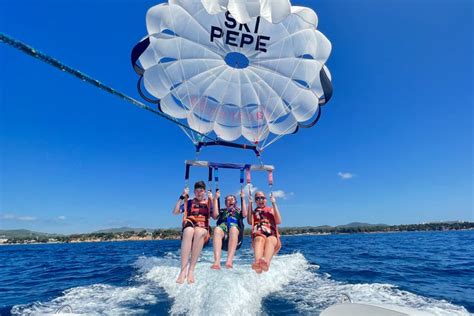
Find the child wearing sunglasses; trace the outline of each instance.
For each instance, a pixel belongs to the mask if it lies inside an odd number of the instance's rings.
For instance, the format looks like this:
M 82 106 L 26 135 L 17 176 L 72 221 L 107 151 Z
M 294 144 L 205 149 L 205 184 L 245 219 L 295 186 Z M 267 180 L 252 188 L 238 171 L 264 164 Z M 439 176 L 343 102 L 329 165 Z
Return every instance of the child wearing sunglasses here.
M 265 194 L 261 191 L 257 191 L 255 194 L 256 209 L 252 211 L 252 216 L 248 216 L 248 222 L 252 227 L 252 243 L 255 259 L 252 265 L 252 269 L 259 273 L 268 271 L 272 257 L 282 248 L 277 226 L 281 223 L 281 217 L 274 195 L 269 196 L 273 207 L 267 206 L 267 202 Z M 251 200 L 248 207 L 252 210 Z

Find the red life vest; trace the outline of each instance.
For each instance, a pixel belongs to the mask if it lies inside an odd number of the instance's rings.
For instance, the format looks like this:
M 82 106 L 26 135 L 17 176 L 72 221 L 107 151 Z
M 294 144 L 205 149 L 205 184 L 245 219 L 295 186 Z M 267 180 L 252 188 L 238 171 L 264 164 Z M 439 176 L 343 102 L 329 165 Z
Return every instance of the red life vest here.
M 186 220 L 191 222 L 195 227 L 200 227 L 208 229 L 209 225 L 210 209 L 208 200 L 200 201 L 195 198 L 188 201 L 187 209 L 187 213 Z M 183 223 L 183 227 L 184 225 L 187 223 Z
M 256 208 L 253 215 L 253 221 L 254 225 L 252 234 L 262 233 L 267 236 L 278 236 L 277 227 L 274 214 L 271 207 L 266 206 L 263 208 Z

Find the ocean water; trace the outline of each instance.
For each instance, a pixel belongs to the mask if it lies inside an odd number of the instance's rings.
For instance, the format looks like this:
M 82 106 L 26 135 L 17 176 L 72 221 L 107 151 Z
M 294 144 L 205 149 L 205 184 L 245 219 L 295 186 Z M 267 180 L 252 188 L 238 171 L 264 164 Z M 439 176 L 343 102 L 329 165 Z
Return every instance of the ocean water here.
M 63 307 L 63 311 L 71 311 L 75 314 L 94 315 L 182 315 L 316 315 L 325 308 L 340 301 L 346 293 L 356 302 L 378 303 L 414 308 L 438 315 L 471 315 L 474 309 L 474 231 L 452 232 L 428 232 L 282 237 L 283 249 L 274 260 L 268 273 L 257 276 L 249 266 L 252 258 L 248 238 L 238 253 L 233 270 L 211 271 L 212 247 L 206 247 L 196 270 L 196 284 L 176 285 L 175 280 L 179 270 L 179 241 L 115 242 L 69 244 L 13 245 L 0 247 L 0 315 L 53 314 Z

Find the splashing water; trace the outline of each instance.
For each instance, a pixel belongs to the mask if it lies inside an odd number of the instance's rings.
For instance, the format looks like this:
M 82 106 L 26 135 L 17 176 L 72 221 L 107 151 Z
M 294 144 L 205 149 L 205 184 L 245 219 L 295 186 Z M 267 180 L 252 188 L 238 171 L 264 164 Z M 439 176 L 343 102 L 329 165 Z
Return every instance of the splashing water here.
M 470 315 L 465 308 L 451 304 L 445 301 L 428 298 L 398 289 L 394 285 L 377 283 L 367 284 L 349 284 L 332 280 L 328 274 L 318 274 L 318 267 L 309 263 L 301 253 L 282 255 L 274 258 L 269 272 L 258 275 L 250 268 L 251 254 L 249 249 L 244 249 L 235 260 L 234 269 L 211 270 L 212 254 L 211 250 L 205 250 L 196 268 L 196 283 L 179 285 L 175 282 L 179 271 L 179 252 L 169 252 L 161 257 L 140 257 L 134 264 L 136 273 L 128 286 L 116 286 L 101 284 L 77 287 L 64 291 L 62 295 L 47 302 L 13 306 L 12 315 L 39 314 L 54 314 L 61 306 L 69 305 L 75 314 L 99 315 L 131 315 L 154 314 L 153 306 L 171 300 L 169 310 L 161 310 L 161 313 L 199 315 L 258 315 L 264 313 L 262 306 L 266 298 L 271 297 L 284 300 L 293 305 L 299 314 L 315 315 L 325 308 L 340 301 L 341 294 L 349 294 L 354 302 L 361 302 L 399 307 L 409 307 L 435 315 Z

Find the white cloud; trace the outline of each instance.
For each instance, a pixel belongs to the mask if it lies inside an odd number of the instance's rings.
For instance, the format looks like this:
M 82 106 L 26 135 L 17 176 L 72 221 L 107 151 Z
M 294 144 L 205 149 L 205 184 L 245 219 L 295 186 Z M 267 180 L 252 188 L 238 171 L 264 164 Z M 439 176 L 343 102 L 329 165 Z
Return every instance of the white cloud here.
M 251 195 L 253 196 L 254 195 L 257 190 L 258 192 L 258 187 L 254 186 L 253 184 L 249 184 L 249 185 L 245 185 L 243 189 L 246 196 L 248 196 L 249 192 L 249 186 L 250 186 Z M 236 196 L 240 196 L 240 188 L 235 194 Z
M 5 214 L 1 216 L 2 219 L 9 220 L 13 219 L 16 217 L 12 214 Z
M 285 200 L 290 198 L 295 195 L 294 194 L 293 192 L 288 192 L 288 193 L 282 190 L 274 190 L 276 191 L 272 191 L 272 192 L 275 197 L 276 198 L 283 199 Z M 258 191 L 260 189 L 252 184 L 250 184 L 250 188 L 252 196 Z M 247 184 L 244 188 L 244 193 L 245 191 L 246 196 L 248 196 L 248 187 Z M 240 191 L 241 190 L 237 191 L 235 195 L 238 196 L 240 195 Z
M 58 216 L 57 219 L 63 221 L 61 220 L 66 220 L 66 216 L 60 215 L 62 216 Z
M 1 219 L 6 220 L 23 221 L 35 221 L 36 219 L 36 217 L 30 216 L 17 216 L 13 214 L 3 214 L 2 216 L 1 214 Z
M 337 174 L 341 179 L 346 180 L 353 178 L 356 175 L 348 172 L 338 172 L 338 174 Z
M 36 217 L 28 216 L 19 216 L 15 218 L 16 220 L 21 221 L 35 221 L 36 219 Z
M 282 190 L 276 190 L 272 192 L 274 197 L 276 198 L 280 198 L 284 200 L 285 200 L 293 196 L 294 194 L 295 193 L 291 192 L 288 193 Z

